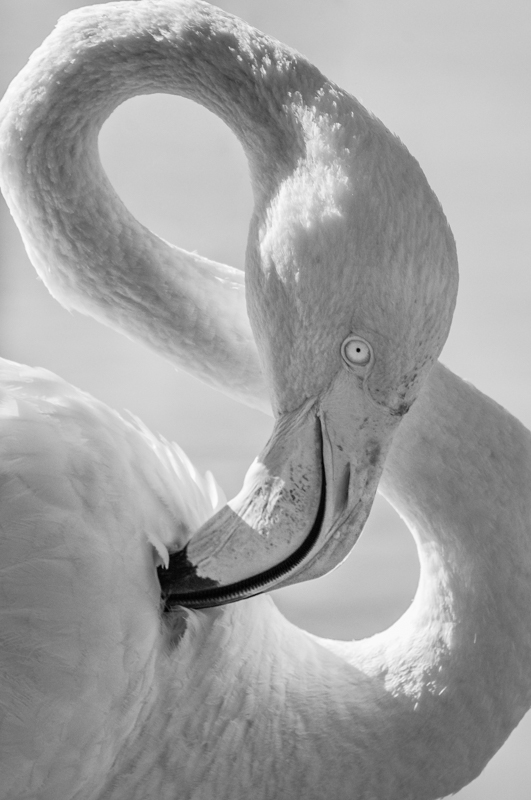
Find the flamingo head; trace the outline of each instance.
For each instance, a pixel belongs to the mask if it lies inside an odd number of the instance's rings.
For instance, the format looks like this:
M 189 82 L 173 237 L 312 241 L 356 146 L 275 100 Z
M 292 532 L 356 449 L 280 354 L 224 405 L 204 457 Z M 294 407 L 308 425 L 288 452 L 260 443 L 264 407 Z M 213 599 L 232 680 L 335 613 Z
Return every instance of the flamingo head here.
M 198 607 L 230 602 L 271 588 L 316 577 L 336 566 L 349 552 L 365 524 L 394 432 L 415 399 L 448 334 L 457 291 L 457 264 L 454 242 L 443 213 L 417 162 L 394 136 L 351 97 L 330 85 L 315 92 L 312 105 L 300 97 L 293 100 L 291 110 L 296 142 L 288 159 L 284 150 L 269 159 L 269 174 L 263 166 L 253 171 L 256 201 L 247 251 L 247 306 L 276 418 L 273 435 L 248 472 L 241 492 L 199 530 L 185 549 L 172 555 L 168 571 L 159 573 L 167 607 L 185 605 Z

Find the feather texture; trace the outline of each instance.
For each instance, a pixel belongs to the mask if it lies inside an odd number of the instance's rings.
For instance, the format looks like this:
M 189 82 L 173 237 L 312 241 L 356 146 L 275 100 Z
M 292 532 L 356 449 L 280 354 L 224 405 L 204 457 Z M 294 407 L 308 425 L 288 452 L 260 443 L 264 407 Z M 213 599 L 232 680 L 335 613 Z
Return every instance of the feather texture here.
M 92 787 L 107 773 L 116 755 L 116 746 L 134 726 L 153 680 L 155 658 L 159 646 L 159 588 L 155 565 L 167 560 L 167 547 L 180 548 L 223 498 L 212 479 L 203 480 L 179 448 L 159 440 L 134 421 L 126 421 L 115 412 L 45 370 L 28 368 L 4 360 L 0 362 L 1 399 L 0 410 L 0 672 L 3 677 L 0 692 L 0 748 L 2 755 L 2 797 L 23 797 L 47 787 L 44 797 L 69 797 L 89 780 Z

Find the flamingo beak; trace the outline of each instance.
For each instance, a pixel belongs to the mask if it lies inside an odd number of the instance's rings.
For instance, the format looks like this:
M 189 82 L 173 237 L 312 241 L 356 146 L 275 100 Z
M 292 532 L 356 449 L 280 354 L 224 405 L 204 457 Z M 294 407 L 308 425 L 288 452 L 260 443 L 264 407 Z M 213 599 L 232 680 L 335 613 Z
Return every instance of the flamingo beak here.
M 166 609 L 181 606 L 200 608 L 228 603 L 288 584 L 316 577 L 329 571 L 344 559 L 357 540 L 370 510 L 396 421 L 358 386 L 345 386 L 345 380 L 338 380 L 323 396 L 281 416 L 276 422 L 271 438 L 248 472 L 241 492 L 202 526 L 183 549 L 171 555 L 167 570 L 159 567 L 159 577 Z

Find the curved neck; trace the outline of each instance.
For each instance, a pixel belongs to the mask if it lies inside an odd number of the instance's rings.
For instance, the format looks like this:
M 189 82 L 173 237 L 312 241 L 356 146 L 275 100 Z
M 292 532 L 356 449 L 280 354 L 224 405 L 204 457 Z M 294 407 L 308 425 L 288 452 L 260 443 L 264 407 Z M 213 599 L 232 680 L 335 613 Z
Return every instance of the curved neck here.
M 477 775 L 531 706 L 531 627 L 529 617 L 531 602 L 531 540 L 528 532 L 531 518 L 531 435 L 523 425 L 492 400 L 439 364 L 435 365 L 418 400 L 398 430 L 385 466 L 380 490 L 403 517 L 417 540 L 421 569 L 420 585 L 412 606 L 393 628 L 360 647 L 361 663 L 380 676 L 389 691 L 411 698 L 413 717 L 423 708 L 425 719 L 422 730 L 437 753 L 433 771 L 446 760 L 445 780 L 458 779 L 455 788 L 445 783 L 443 794 L 449 793 Z
M 237 133 L 249 160 L 258 209 L 296 162 L 299 137 L 296 116 L 286 110 L 293 94 L 307 91 L 313 97 L 324 79 L 317 70 L 295 54 L 214 7 L 193 0 L 178 3 L 158 0 L 154 2 L 124 2 L 84 8 L 65 17 L 9 88 L 0 113 L 0 140 L 3 151 L 3 188 L 34 265 L 52 293 L 65 305 L 81 310 L 150 345 L 186 369 L 251 405 L 266 394 L 245 310 L 243 275 L 238 271 L 167 244 L 140 225 L 120 202 L 102 170 L 97 149 L 98 130 L 116 106 L 134 95 L 157 92 L 175 93 L 199 102 L 223 119 Z
M 128 797 L 134 798 L 137 784 L 162 794 L 178 780 L 183 790 L 201 786 L 202 796 L 240 798 L 252 784 L 257 798 L 287 797 L 394 800 L 397 796 L 427 800 L 453 793 L 478 775 L 531 705 L 530 659 L 531 553 L 528 489 L 531 473 L 531 437 L 524 427 L 500 407 L 438 364 L 430 375 L 425 390 L 399 429 L 386 464 L 381 489 L 410 525 L 418 543 L 422 568 L 420 585 L 412 606 L 390 630 L 357 643 L 322 640 L 295 628 L 280 615 L 269 598 L 259 597 L 223 608 L 175 616 L 187 632 L 159 663 L 159 684 L 145 724 L 163 748 L 151 761 L 145 757 L 145 727 L 139 726 L 139 739 L 128 743 L 114 769 L 129 776 Z

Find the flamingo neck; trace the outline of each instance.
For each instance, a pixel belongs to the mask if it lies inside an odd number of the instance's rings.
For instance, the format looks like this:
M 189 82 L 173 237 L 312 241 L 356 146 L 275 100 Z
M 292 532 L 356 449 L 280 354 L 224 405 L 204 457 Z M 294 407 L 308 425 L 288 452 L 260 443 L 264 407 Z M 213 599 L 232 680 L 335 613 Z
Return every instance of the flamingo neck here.
M 531 705 L 529 670 L 531 639 L 528 612 L 531 601 L 531 552 L 526 527 L 529 511 L 526 489 L 531 471 L 530 434 L 504 410 L 438 365 L 431 374 L 425 391 L 402 425 L 386 465 L 382 490 L 408 522 L 418 542 L 422 571 L 418 592 L 410 609 L 390 630 L 359 642 L 335 642 L 308 635 L 284 619 L 268 597 L 259 597 L 227 607 L 175 616 L 178 644 L 165 648 L 145 719 L 115 765 L 123 792 L 123 775 L 128 775 L 127 796 L 134 800 L 146 787 L 162 796 L 178 784 L 186 797 L 244 798 L 250 785 L 257 799 L 292 797 L 352 799 L 435 798 L 455 792 L 479 773 Z M 145 749 L 152 737 L 158 746 Z
M 418 742 L 422 742 L 428 773 L 441 782 L 441 794 L 451 793 L 478 774 L 531 706 L 530 658 L 531 542 L 529 538 L 531 461 L 531 436 L 524 426 L 492 400 L 437 363 L 430 375 L 420 396 L 395 436 L 379 488 L 408 524 L 417 542 L 421 567 L 420 585 L 410 610 L 388 631 L 360 645 L 358 663 L 371 675 L 377 676 L 390 694 L 400 696 L 406 704 Z
M 288 57 L 284 51 L 276 53 L 264 36 L 263 41 L 242 23 L 205 3 L 160 1 L 147 3 L 123 2 L 84 8 L 65 17 L 9 88 L 0 111 L 0 148 L 3 152 L 2 187 L 24 239 L 31 261 L 54 296 L 64 305 L 82 311 L 151 346 L 183 368 L 248 404 L 267 407 L 267 396 L 245 310 L 243 273 L 173 246 L 146 230 L 126 209 L 107 180 L 98 155 L 97 140 L 102 123 L 120 103 L 137 94 L 164 92 L 191 98 L 213 111 L 235 130 L 250 159 L 256 189 L 263 191 L 293 153 L 279 120 L 282 99 L 264 84 L 264 63 Z

